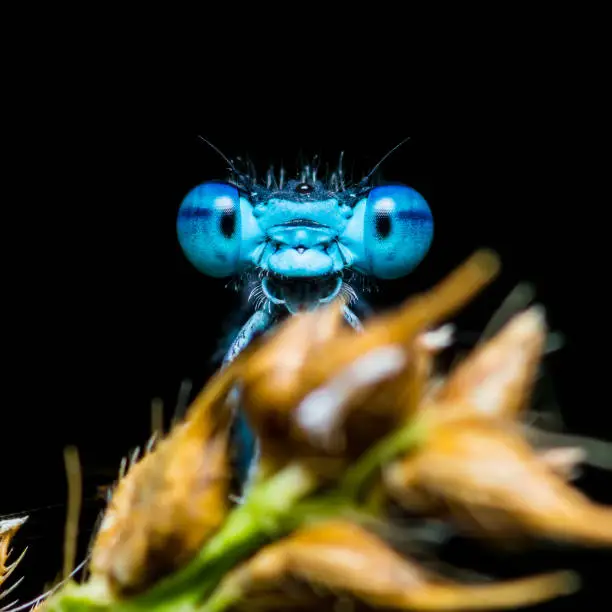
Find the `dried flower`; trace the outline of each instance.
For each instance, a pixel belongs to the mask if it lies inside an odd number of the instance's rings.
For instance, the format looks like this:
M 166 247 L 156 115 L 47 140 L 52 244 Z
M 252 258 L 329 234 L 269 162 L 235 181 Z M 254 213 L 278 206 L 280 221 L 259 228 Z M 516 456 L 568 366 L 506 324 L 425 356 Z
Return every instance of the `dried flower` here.
M 545 327 L 542 312 L 537 309 L 531 309 L 514 318 L 499 334 L 470 356 L 451 373 L 430 404 L 422 407 L 427 416 L 428 434 L 422 445 L 399 462 L 386 468 L 386 481 L 389 491 L 409 509 L 424 512 L 446 512 L 462 525 L 492 537 L 507 539 L 525 535 L 567 540 L 585 544 L 612 545 L 612 509 L 595 504 L 568 483 L 568 475 L 581 457 L 574 449 L 552 449 L 540 454 L 529 445 L 517 419 L 531 392 L 544 343 Z
M 204 543 L 225 520 L 228 510 L 228 492 L 230 479 L 228 453 L 229 412 L 223 408 L 224 393 L 216 395 L 207 388 L 193 406 L 185 421 L 177 425 L 166 439 L 162 440 L 155 449 L 136 463 L 120 481 L 107 509 L 92 551 L 91 571 L 94 581 L 105 582 L 111 591 L 120 595 L 132 594 L 141 591 L 191 559 Z M 226 383 L 232 379 L 226 374 Z
M 274 601 L 274 595 L 287 606 L 289 598 L 284 586 L 289 579 L 297 579 L 329 592 L 349 595 L 375 608 L 390 608 L 396 610 L 475 610 L 514 609 L 518 606 L 531 605 L 575 590 L 576 582 L 572 575 L 562 572 L 500 583 L 472 585 L 456 584 L 432 574 L 414 562 L 398 554 L 377 537 L 358 526 L 347 522 L 334 521 L 303 528 L 290 536 L 263 549 L 251 559 L 228 574 L 222 582 L 217 592 L 202 609 L 202 612 L 218 612 L 227 608 L 235 601 L 256 602 L 259 594 L 264 593 L 268 604 Z M 303 598 L 312 605 L 314 597 L 298 592 L 291 603 L 296 604 Z
M 27 516 L 9 519 L 0 519 L 0 588 L 7 581 L 23 558 L 27 550 L 24 550 L 21 554 L 15 561 L 7 565 L 8 558 L 11 554 L 10 545 L 15 535 L 23 524 L 27 521 Z M 18 585 L 21 581 L 21 579 L 16 582 L 12 586 L 5 590 L 0 589 L 0 600 L 5 599 Z
M 268 474 L 298 456 L 329 474 L 339 474 L 349 462 L 359 456 L 377 440 L 397 428 L 413 415 L 428 387 L 432 356 L 437 348 L 431 337 L 431 329 L 470 299 L 496 276 L 499 266 L 497 258 L 486 250 L 476 254 L 428 293 L 412 298 L 394 312 L 374 318 L 359 335 L 341 326 L 341 304 L 334 304 L 319 310 L 294 317 L 286 323 L 245 362 L 241 377 L 241 402 L 261 441 L 262 469 Z
M 446 610 L 514 609 L 574 591 L 577 583 L 572 573 L 561 572 L 498 583 L 458 584 L 430 572 L 392 548 L 364 527 L 370 520 L 389 521 L 384 504 L 370 504 L 374 490 L 395 498 L 411 511 L 450 522 L 491 540 L 528 536 L 568 539 L 581 544 L 612 545 L 612 511 L 591 502 L 568 482 L 581 455 L 575 448 L 533 449 L 519 420 L 528 404 L 543 349 L 546 326 L 540 308 L 524 311 L 447 374 L 435 370 L 434 355 L 449 342 L 449 327 L 437 327 L 494 277 L 499 265 L 494 255 L 481 251 L 430 292 L 410 300 L 394 312 L 371 320 L 360 335 L 342 328 L 341 303 L 292 317 L 270 336 L 264 336 L 210 382 L 179 426 L 120 481 L 94 548 L 91 580 L 81 586 L 69 585 L 47 602 L 49 611 L 141 612 L 145 611 L 220 612 L 237 606 L 251 610 L 329 610 L 337 597 L 350 598 L 365 609 Z M 228 510 L 228 430 L 236 395 L 228 392 L 238 384 L 240 403 L 262 443 L 260 475 L 238 506 Z M 286 590 L 297 581 L 302 587 L 297 591 Z

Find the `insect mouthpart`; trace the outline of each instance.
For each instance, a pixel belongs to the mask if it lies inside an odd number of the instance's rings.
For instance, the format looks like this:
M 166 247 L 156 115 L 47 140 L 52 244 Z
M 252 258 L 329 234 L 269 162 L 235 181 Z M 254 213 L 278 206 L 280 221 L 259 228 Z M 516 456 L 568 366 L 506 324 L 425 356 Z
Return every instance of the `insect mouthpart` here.
M 331 301 L 339 294 L 343 283 L 342 273 L 335 273 L 323 276 L 295 278 L 288 278 L 273 274 L 270 274 L 262 279 L 262 289 L 267 298 L 274 304 L 285 306 L 291 314 L 316 308 L 321 304 Z
M 293 219 L 281 225 L 285 227 L 290 226 L 316 227 L 327 227 L 322 224 L 318 222 L 308 219 L 299 218 L 297 219 Z

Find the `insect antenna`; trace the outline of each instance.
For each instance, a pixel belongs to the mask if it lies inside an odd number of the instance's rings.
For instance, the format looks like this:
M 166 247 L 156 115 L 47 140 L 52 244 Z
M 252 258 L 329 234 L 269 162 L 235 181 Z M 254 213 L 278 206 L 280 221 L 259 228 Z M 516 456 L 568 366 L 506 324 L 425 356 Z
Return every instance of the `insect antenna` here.
M 385 160 L 393 153 L 409 140 L 411 139 L 411 137 L 407 137 L 385 154 L 380 160 L 370 171 L 359 183 L 362 187 L 363 186 L 367 185 L 373 175 Z
M 252 184 L 253 180 L 251 176 L 240 171 L 236 167 L 232 160 L 225 155 L 224 153 L 208 140 L 202 136 L 198 134 L 198 138 L 210 147 L 227 163 L 229 167 L 228 169 L 236 176 L 239 181 L 244 182 L 248 185 Z

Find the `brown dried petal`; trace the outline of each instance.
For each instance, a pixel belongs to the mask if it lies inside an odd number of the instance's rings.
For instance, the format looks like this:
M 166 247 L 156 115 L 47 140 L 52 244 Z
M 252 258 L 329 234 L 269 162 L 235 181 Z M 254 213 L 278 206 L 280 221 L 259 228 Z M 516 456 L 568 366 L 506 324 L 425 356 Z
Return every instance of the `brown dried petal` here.
M 537 453 L 542 462 L 560 476 L 567 480 L 574 480 L 579 474 L 579 465 L 585 461 L 587 457 L 587 453 L 582 448 L 576 447 L 561 447 L 544 450 Z
M 303 371 L 315 348 L 321 345 L 328 346 L 331 340 L 341 334 L 342 314 L 342 303 L 338 301 L 316 311 L 300 313 L 283 322 L 271 336 L 260 344 L 246 362 L 241 378 L 242 402 L 247 410 L 251 421 L 256 428 L 264 430 L 267 423 L 281 422 L 286 423 L 290 412 L 304 395 L 303 382 Z
M 470 417 L 440 423 L 430 430 L 426 443 L 414 454 L 386 469 L 385 481 L 391 494 L 408 508 L 417 511 L 439 509 L 449 512 L 460 523 L 476 532 L 507 539 L 520 535 L 537 536 L 592 545 L 612 545 L 612 509 L 594 503 L 565 481 L 565 475 L 559 475 L 525 442 L 518 428 L 499 420 Z
M 227 369 L 207 387 L 193 405 L 185 421 L 175 427 L 167 438 L 161 441 L 153 451 L 132 467 L 120 482 L 111 500 L 93 548 L 91 565 L 92 577 L 103 581 L 118 595 L 140 592 L 159 578 L 170 573 L 191 559 L 204 543 L 222 523 L 228 512 L 227 502 L 230 477 L 228 455 L 229 413 L 223 409 L 224 396 L 231 381 L 232 373 Z
M 407 610 L 450 610 L 511 609 L 540 602 L 573 591 L 576 585 L 568 573 L 557 573 L 494 584 L 462 585 L 440 579 L 390 549 L 383 541 L 356 525 L 341 521 L 335 521 L 304 528 L 293 535 L 262 550 L 250 560 L 229 574 L 222 583 L 221 589 L 237 595 L 244 600 L 256 600 L 258 591 L 268 592 L 275 587 L 285 601 L 282 588 L 288 578 L 296 578 L 335 593 L 348 594 L 371 606 Z
M 514 418 L 527 404 L 535 380 L 545 344 L 546 330 L 544 315 L 540 308 L 532 307 L 515 317 L 494 337 L 472 353 L 454 369 L 434 399 L 440 403 L 467 405 L 472 409 L 484 415 Z

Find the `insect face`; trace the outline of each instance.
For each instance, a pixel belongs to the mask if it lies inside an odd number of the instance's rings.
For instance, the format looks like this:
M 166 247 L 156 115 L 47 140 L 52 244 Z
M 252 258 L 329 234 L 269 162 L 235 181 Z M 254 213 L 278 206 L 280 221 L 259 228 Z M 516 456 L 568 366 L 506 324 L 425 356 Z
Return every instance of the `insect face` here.
M 210 182 L 197 186 L 188 193 L 180 206 L 177 223 L 179 241 L 186 256 L 197 269 L 212 277 L 230 277 L 253 269 L 261 278 L 261 291 L 269 302 L 285 306 L 291 313 L 332 300 L 341 291 L 343 271 L 350 269 L 381 279 L 392 279 L 406 275 L 418 265 L 427 253 L 433 237 L 433 221 L 429 205 L 418 192 L 404 185 L 387 185 L 377 187 L 326 185 L 304 170 L 300 180 L 289 180 L 279 186 L 250 184 L 246 187 L 230 183 Z

